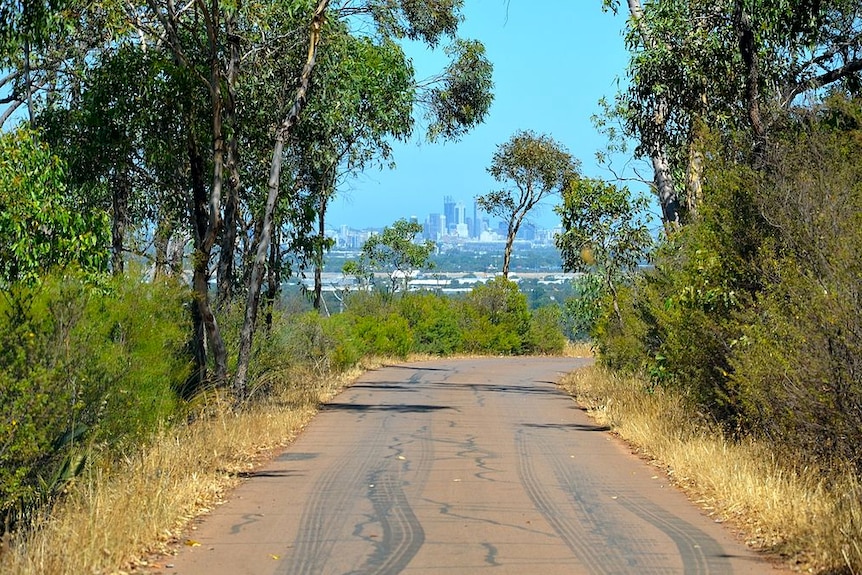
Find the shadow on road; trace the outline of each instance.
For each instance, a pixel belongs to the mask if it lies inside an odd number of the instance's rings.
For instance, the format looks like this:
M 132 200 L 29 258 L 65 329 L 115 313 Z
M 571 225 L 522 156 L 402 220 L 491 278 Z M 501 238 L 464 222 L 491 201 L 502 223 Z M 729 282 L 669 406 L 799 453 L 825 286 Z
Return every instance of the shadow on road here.
M 416 404 L 373 405 L 365 404 L 330 403 L 323 406 L 323 411 L 329 411 L 331 410 L 353 412 L 384 412 L 407 413 L 424 413 L 451 409 L 453 408 L 447 406 Z

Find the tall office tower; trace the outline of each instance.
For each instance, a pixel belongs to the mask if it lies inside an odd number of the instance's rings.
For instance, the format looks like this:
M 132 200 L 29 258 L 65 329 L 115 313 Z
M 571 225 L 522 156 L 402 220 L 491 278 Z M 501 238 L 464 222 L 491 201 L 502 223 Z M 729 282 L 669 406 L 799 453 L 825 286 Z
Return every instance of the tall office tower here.
M 466 224 L 466 209 L 463 203 L 459 202 L 455 204 L 455 218 L 454 223 L 457 225 Z
M 479 212 L 478 205 L 474 199 L 473 206 L 473 215 L 471 233 L 471 238 L 479 238 L 481 234 L 482 230 L 481 221 L 479 217 Z
M 424 237 L 429 240 L 436 241 L 440 240 L 445 235 L 446 227 L 446 218 L 443 214 L 433 213 L 428 216 L 424 230 Z
M 444 215 L 446 219 L 446 224 L 449 225 L 458 223 L 455 218 L 455 209 L 456 203 L 453 197 L 449 196 L 444 196 Z

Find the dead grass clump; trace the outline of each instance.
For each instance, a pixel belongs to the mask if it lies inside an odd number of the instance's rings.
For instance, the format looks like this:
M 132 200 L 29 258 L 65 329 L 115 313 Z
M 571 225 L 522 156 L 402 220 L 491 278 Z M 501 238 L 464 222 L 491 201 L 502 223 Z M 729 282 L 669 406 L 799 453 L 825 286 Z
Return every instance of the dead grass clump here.
M 174 543 L 190 520 L 217 505 L 227 490 L 237 483 L 239 474 L 250 470 L 267 455 L 291 442 L 317 411 L 320 401 L 329 399 L 359 373 L 352 372 L 339 377 L 324 380 L 300 373 L 282 374 L 290 384 L 272 382 L 271 394 L 240 412 L 233 412 L 215 394 L 206 399 L 204 414 L 194 424 L 165 430 L 149 445 L 120 460 L 93 467 L 76 480 L 63 501 L 55 507 L 34 532 L 10 541 L 0 559 L 0 572 L 10 575 L 65 575 L 123 573 L 146 563 L 146 557 Z
M 730 521 L 747 535 L 747 543 L 753 547 L 784 555 L 797 567 L 816 572 L 862 573 L 862 487 L 858 478 L 849 472 L 824 474 L 818 470 L 796 465 L 794 461 L 779 458 L 769 446 L 752 441 L 731 442 L 705 422 L 695 419 L 680 397 L 660 389 L 648 390 L 644 382 L 633 378 L 619 377 L 597 367 L 575 371 L 561 383 L 600 424 L 607 425 L 660 466 L 717 520 Z

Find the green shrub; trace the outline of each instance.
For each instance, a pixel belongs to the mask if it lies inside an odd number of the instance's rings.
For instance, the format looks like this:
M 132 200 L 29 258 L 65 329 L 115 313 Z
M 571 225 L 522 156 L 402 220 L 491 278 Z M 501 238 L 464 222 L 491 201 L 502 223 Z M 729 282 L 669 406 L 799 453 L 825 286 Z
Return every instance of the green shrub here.
M 353 318 L 345 314 L 341 314 L 327 318 L 323 317 L 315 310 L 300 314 L 283 316 L 279 322 L 279 332 L 275 342 L 283 352 L 282 360 L 284 363 L 305 365 L 313 369 L 314 373 L 321 376 L 331 372 L 341 372 L 356 365 L 362 355 L 361 346 L 352 335 Z
M 357 318 L 353 328 L 356 338 L 362 343 L 364 355 L 404 358 L 411 352 L 413 341 L 413 334 L 406 319 L 394 312 L 381 316 L 364 316 Z
M 568 338 L 574 341 L 586 341 L 594 338 L 597 325 L 602 314 L 602 301 L 603 283 L 600 275 L 593 273 L 587 273 L 573 280 L 573 295 L 566 300 L 562 318 L 565 333 Z
M 556 305 L 547 305 L 534 310 L 531 317 L 528 341 L 529 350 L 534 353 L 549 355 L 562 353 L 565 348 L 566 340 L 562 327 L 562 309 Z
M 849 463 L 859 472 L 862 465 L 862 327 L 858 311 L 862 302 L 862 139 L 862 101 L 832 100 L 820 110 L 789 118 L 755 168 L 714 144 L 704 171 L 703 201 L 695 218 L 671 237 L 655 255 L 655 268 L 619 297 L 622 322 L 605 308 L 595 330 L 602 361 L 614 368 L 645 372 L 653 383 L 677 391 L 704 415 L 735 434 L 754 434 L 768 439 L 777 451 L 791 453 L 826 469 Z
M 80 469 L 87 451 L 93 446 L 108 450 L 121 449 L 128 443 L 142 440 L 177 413 L 178 403 L 174 389 L 186 378 L 188 361 L 183 355 L 188 327 L 182 304 L 188 297 L 186 290 L 166 283 L 148 284 L 134 278 L 120 278 L 95 288 L 73 272 L 44 277 L 38 286 L 13 285 L 0 300 L 0 432 L 7 446 L 0 453 L 0 511 L 8 519 L 20 505 L 46 498 L 63 486 L 59 483 Z
M 476 353 L 486 353 L 506 355 L 516 355 L 527 351 L 530 326 L 530 316 L 525 296 L 519 291 L 517 284 L 500 276 L 485 284 L 476 286 L 462 302 L 462 326 L 465 351 Z
M 398 310 L 407 321 L 412 331 L 414 340 L 413 347 L 414 352 L 445 356 L 452 354 L 461 349 L 462 343 L 462 335 L 458 322 L 458 318 L 455 301 L 447 297 L 427 292 L 415 292 L 404 295 L 398 302 Z
M 862 473 L 862 333 L 859 310 L 862 303 L 862 117 L 862 101 L 833 100 L 818 114 L 805 117 L 805 128 L 794 130 L 782 145 L 774 149 L 767 180 L 757 199 L 762 213 L 768 214 L 777 236 L 773 256 L 760 264 L 767 282 L 757 301 L 757 321 L 749 324 L 735 344 L 732 357 L 733 381 L 738 387 L 746 427 L 764 435 L 793 453 L 801 453 L 828 468 L 837 460 L 850 463 Z

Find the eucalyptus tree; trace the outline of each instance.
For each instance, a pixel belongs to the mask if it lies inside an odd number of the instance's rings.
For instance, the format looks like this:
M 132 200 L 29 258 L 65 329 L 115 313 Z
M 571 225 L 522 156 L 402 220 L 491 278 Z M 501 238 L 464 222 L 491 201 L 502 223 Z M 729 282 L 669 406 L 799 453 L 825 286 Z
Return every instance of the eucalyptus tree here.
M 764 0 L 626 0 L 630 19 L 626 43 L 632 54 L 628 70 L 629 86 L 617 96 L 615 111 L 623 122 L 624 132 L 637 141 L 636 155 L 650 160 L 655 173 L 654 184 L 668 230 L 695 214 L 699 200 L 703 155 L 700 137 L 705 129 L 727 134 L 737 131 L 749 134 L 750 149 L 760 156 L 772 126 L 802 96 L 815 99 L 825 86 L 840 86 L 858 93 L 862 63 L 862 16 L 853 0 L 828 0 L 824 2 Z M 603 0 L 603 6 L 617 11 L 620 0 Z
M 368 38 L 357 38 L 346 33 L 329 39 L 334 45 L 323 53 L 318 69 L 315 86 L 303 119 L 297 126 L 292 145 L 299 158 L 297 176 L 309 193 L 312 208 L 317 218 L 316 236 L 311 247 L 315 281 L 314 294 L 314 308 L 320 310 L 322 293 L 321 273 L 325 249 L 329 246 L 325 234 L 325 218 L 328 204 L 336 190 L 337 182 L 376 163 L 381 166 L 392 157 L 391 140 L 405 140 L 412 132 L 413 122 L 412 114 L 416 95 L 411 64 L 398 45 L 387 39 L 377 45 Z M 332 107 L 330 101 L 338 101 L 338 107 Z M 317 95 L 326 95 L 326 101 Z
M 504 279 L 508 277 L 514 241 L 529 212 L 543 200 L 553 195 L 560 194 L 573 179 L 577 178 L 580 162 L 571 156 L 563 146 L 548 135 L 537 135 L 530 131 L 518 131 L 506 142 L 499 145 L 487 170 L 496 181 L 508 186 L 476 197 L 478 207 L 490 215 L 502 218 L 507 223 L 507 231 L 502 272 Z
M 0 287 L 6 288 L 14 282 L 34 282 L 53 267 L 75 263 L 88 272 L 103 272 L 107 265 L 106 237 L 108 233 L 107 219 L 102 213 L 85 210 L 66 194 L 64 179 L 65 165 L 32 130 L 21 128 L 14 131 L 0 134 Z
M 370 37 L 374 45 L 385 46 L 387 42 L 404 37 L 425 42 L 430 47 L 434 47 L 445 37 L 453 38 L 460 19 L 460 0 L 441 0 L 419 3 L 407 1 L 370 0 L 366 2 L 347 2 L 328 13 L 329 1 L 322 0 L 316 5 L 310 19 L 307 54 L 290 107 L 276 129 L 264 211 L 247 285 L 247 298 L 236 373 L 233 383 L 234 395 L 241 401 L 247 393 L 247 373 L 260 296 L 264 268 L 270 249 L 275 211 L 278 201 L 286 144 L 304 109 L 312 87 L 311 76 L 317 65 L 319 50 L 327 47 L 323 41 L 328 33 L 339 30 L 335 24 L 338 19 L 370 18 L 375 31 Z M 440 81 L 430 88 L 430 93 L 439 96 L 429 109 L 433 128 L 438 127 L 441 134 L 454 137 L 481 122 L 490 106 L 491 70 L 480 44 L 455 41 L 449 53 L 453 60 Z M 380 127 L 379 111 L 366 118 L 377 125 L 357 139 L 369 138 L 379 151 L 381 141 L 374 131 L 394 135 L 409 132 L 409 128 Z M 369 76 L 384 86 L 375 88 L 379 93 L 386 93 L 387 75 L 391 73 L 384 58 L 374 63 L 378 70 Z M 458 74 L 472 80 L 467 87 L 457 78 Z M 332 107 L 340 105 L 338 98 L 326 98 Z M 345 150 L 354 152 L 359 149 L 355 143 Z M 339 53 L 338 60 L 352 61 Z M 407 122 L 409 115 L 400 119 Z
M 571 181 L 562 193 L 563 203 L 554 209 L 561 218 L 562 232 L 555 237 L 555 243 L 561 254 L 565 271 L 594 274 L 600 281 L 603 292 L 611 295 L 612 306 L 621 326 L 623 322 L 619 309 L 617 285 L 622 282 L 645 261 L 652 243 L 652 239 L 647 224 L 648 202 L 644 196 L 634 196 L 628 188 L 599 180 L 585 178 Z
M 62 105 L 54 104 L 40 111 L 36 118 L 45 138 L 69 167 L 66 178 L 71 193 L 79 197 L 83 206 L 110 214 L 112 222 L 112 272 L 123 274 L 126 253 L 133 252 L 143 257 L 149 252 L 148 237 L 142 246 L 130 245 L 130 236 L 135 230 L 159 228 L 158 235 L 167 242 L 171 235 L 168 230 L 177 229 L 185 207 L 182 201 L 184 162 L 184 127 L 175 94 L 185 87 L 170 76 L 171 64 L 156 50 L 144 51 L 127 44 L 104 50 L 92 63 L 91 67 L 79 72 L 79 89 L 68 95 Z M 155 259 L 165 261 L 164 249 L 159 248 Z
M 87 66 L 88 60 L 128 31 L 124 16 L 124 3 L 112 0 L 96 3 L 79 0 L 23 0 L 0 3 L 0 97 L 0 129 L 11 119 L 18 118 L 19 109 L 25 105 L 27 112 L 26 119 L 32 122 L 38 114 L 40 108 L 53 101 L 61 100 L 77 87 L 78 73 Z
M 309 118 L 309 134 L 320 118 L 334 118 L 340 106 L 354 107 L 352 121 L 337 132 L 341 167 L 357 170 L 387 148 L 383 135 L 400 138 L 413 127 L 407 101 L 415 105 L 427 100 L 432 128 L 443 137 L 455 137 L 482 120 L 490 104 L 490 67 L 479 44 L 456 40 L 462 0 L 351 0 L 335 3 L 325 0 L 281 0 L 270 2 L 229 0 L 177 3 L 166 0 L 91 3 L 80 0 L 28 0 L 0 5 L 0 68 L 10 71 L 0 80 L 6 105 L 0 124 L 29 99 L 57 142 L 85 153 L 70 158 L 89 176 L 72 178 L 79 190 L 90 190 L 92 204 L 114 215 L 115 270 L 122 270 L 123 239 L 132 228 L 157 230 L 159 250 L 172 224 L 168 201 L 147 192 L 157 188 L 174 197 L 185 215 L 182 226 L 192 238 L 194 251 L 191 258 L 196 344 L 201 382 L 212 364 L 212 379 L 219 384 L 227 383 L 227 353 L 210 294 L 210 276 L 216 271 L 220 298 L 232 300 L 237 286 L 245 297 L 245 317 L 234 385 L 238 399 L 245 396 L 247 367 L 267 258 L 273 261 L 272 235 L 279 208 L 286 214 L 301 212 L 299 160 L 290 142 L 312 93 L 317 89 L 320 114 Z M 449 44 L 450 66 L 422 94 L 411 92 L 419 83 L 394 46 L 401 39 L 421 41 L 431 48 Z M 365 70 L 365 94 L 376 94 L 372 109 L 355 108 L 360 100 L 313 85 L 320 49 L 339 71 Z M 173 98 L 146 110 L 147 94 L 163 97 L 165 85 L 173 88 Z M 397 113 L 383 105 L 383 94 L 398 96 Z M 240 280 L 234 268 L 238 260 L 245 266 Z M 341 53 L 339 43 L 353 43 L 355 47 Z M 326 134 L 332 127 L 324 124 L 317 134 Z M 343 142 L 355 140 L 347 153 Z M 134 70 L 141 72 L 135 87 Z M 325 214 L 325 204 L 314 209 Z
M 343 271 L 346 275 L 354 275 L 361 285 L 368 281 L 373 281 L 375 272 L 385 273 L 389 280 L 386 292 L 392 295 L 399 291 L 407 293 L 410 277 L 414 270 L 428 270 L 433 266 L 430 257 L 436 247 L 431 240 L 417 241 L 417 237 L 422 231 L 422 224 L 404 219 L 399 219 L 390 226 L 385 227 L 381 233 L 372 235 L 363 244 L 359 260 L 353 260 L 345 263 Z

